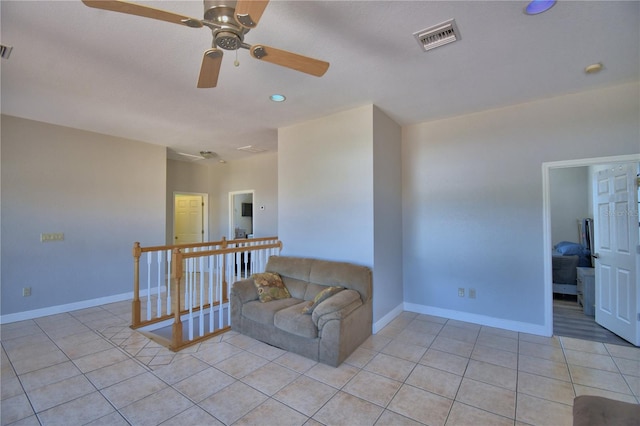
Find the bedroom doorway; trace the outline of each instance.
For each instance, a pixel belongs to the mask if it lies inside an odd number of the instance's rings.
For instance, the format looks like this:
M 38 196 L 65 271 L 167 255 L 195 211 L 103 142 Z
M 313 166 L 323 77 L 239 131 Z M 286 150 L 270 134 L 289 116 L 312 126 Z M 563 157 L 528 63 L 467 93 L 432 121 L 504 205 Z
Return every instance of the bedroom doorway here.
M 580 242 L 579 228 L 576 219 L 586 217 L 593 217 L 593 208 L 591 204 L 594 190 L 591 173 L 599 165 L 607 165 L 631 162 L 640 163 L 640 155 L 625 155 L 627 156 L 610 157 L 543 163 L 543 227 L 545 284 L 545 323 L 548 334 L 567 335 L 584 339 L 621 344 L 629 344 L 604 328 L 596 324 L 594 318 L 582 314 L 583 309 L 574 301 L 568 300 L 554 300 L 552 280 L 552 267 L 551 262 L 553 246 L 561 240 L 573 240 Z M 571 225 L 565 226 L 565 234 L 559 234 L 558 223 L 553 224 L 559 213 L 553 210 L 553 196 L 571 196 L 562 194 L 568 188 L 557 188 L 558 183 L 553 177 L 566 173 L 565 177 L 576 173 L 586 181 L 580 191 L 588 191 L 588 204 L 586 211 L 583 200 L 580 212 L 571 217 L 572 213 L 568 213 L 568 220 L 574 221 L 573 230 Z M 636 274 L 630 285 L 634 286 L 632 294 L 634 300 L 629 301 L 636 312 L 640 306 L 640 287 Z M 634 230 L 636 241 L 640 232 L 637 222 Z M 639 269 L 640 258 L 636 253 L 636 264 L 634 269 Z M 630 341 L 634 340 L 633 336 L 627 336 Z M 636 186 L 635 191 L 636 197 L 638 193 Z M 637 316 L 637 311 L 632 318 Z
M 204 242 L 208 235 L 208 195 L 199 193 L 174 193 L 173 207 L 173 244 L 183 244 Z
M 253 210 L 254 190 L 237 191 L 229 192 L 229 239 L 246 238 L 252 238 L 255 232 L 253 217 Z

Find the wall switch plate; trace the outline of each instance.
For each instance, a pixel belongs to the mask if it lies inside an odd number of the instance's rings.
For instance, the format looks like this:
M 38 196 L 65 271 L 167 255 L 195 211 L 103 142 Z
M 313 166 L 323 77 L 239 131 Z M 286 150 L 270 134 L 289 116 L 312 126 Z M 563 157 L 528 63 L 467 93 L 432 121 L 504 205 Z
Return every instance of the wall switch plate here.
M 469 291 L 469 298 L 474 299 L 476 298 L 476 289 L 474 288 L 470 288 Z
M 465 293 L 465 289 L 463 288 L 458 288 L 458 296 L 460 297 L 464 297 Z
M 42 233 L 40 237 L 41 242 L 64 241 L 64 233 Z
M 22 293 L 23 297 L 26 297 L 31 296 L 31 287 L 24 287 Z

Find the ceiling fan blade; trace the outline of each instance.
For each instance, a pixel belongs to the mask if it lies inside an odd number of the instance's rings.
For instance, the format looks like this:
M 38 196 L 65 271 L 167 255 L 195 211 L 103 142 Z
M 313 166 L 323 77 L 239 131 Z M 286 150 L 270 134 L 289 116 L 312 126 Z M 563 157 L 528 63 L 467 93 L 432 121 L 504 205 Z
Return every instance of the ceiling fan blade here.
M 257 25 L 263 13 L 269 2 L 269 0 L 238 0 L 235 9 L 235 17 L 238 22 L 241 25 L 246 28 L 255 28 Z
M 199 88 L 212 88 L 216 87 L 220 69 L 223 55 L 222 49 L 213 48 L 206 51 L 204 54 L 197 86 Z
M 85 5 L 94 8 L 112 11 L 160 20 L 172 23 L 198 28 L 203 26 L 200 20 L 186 16 L 150 7 L 124 1 L 114 0 L 82 0 Z
M 286 51 L 263 45 L 255 45 L 250 47 L 250 54 L 255 58 L 302 72 L 319 77 L 325 74 L 328 69 L 330 64 L 327 62 Z

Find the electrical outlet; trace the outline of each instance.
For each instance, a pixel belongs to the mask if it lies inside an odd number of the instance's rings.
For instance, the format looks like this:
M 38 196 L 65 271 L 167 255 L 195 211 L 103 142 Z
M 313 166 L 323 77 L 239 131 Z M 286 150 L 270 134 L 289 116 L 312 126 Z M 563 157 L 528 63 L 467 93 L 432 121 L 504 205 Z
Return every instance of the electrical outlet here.
M 458 296 L 460 297 L 464 297 L 465 295 L 465 289 L 463 288 L 458 288 Z
M 475 299 L 476 297 L 476 289 L 474 288 L 470 288 L 469 291 L 469 298 L 471 299 Z
M 26 297 L 31 296 L 31 287 L 24 287 L 22 293 L 23 297 Z

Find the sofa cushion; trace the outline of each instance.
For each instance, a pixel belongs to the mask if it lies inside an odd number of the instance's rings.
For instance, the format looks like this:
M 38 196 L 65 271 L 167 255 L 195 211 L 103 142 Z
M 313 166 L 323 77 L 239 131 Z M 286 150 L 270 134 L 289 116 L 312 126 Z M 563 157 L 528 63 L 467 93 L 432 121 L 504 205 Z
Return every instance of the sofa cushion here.
M 326 322 L 335 319 L 339 320 L 347 316 L 362 304 L 359 293 L 354 290 L 347 289 L 339 293 L 319 304 L 313 312 L 312 319 L 320 331 Z
M 313 300 L 309 301 L 303 308 L 301 312 L 304 314 L 308 314 L 310 315 L 313 311 L 319 304 L 335 294 L 343 290 L 344 288 L 340 286 L 331 286 L 323 289 L 317 293 Z
M 302 300 L 293 298 L 287 298 L 264 303 L 263 303 L 258 300 L 251 301 L 246 303 L 242 306 L 242 315 L 248 319 L 268 325 L 273 325 L 275 313 L 290 306 L 299 304 L 304 302 Z
M 284 283 L 292 297 L 300 299 L 305 299 L 305 295 L 307 288 L 308 282 L 295 278 L 289 277 L 284 275 L 280 275 Z
M 372 274 L 370 268 L 345 262 L 339 262 L 320 260 L 315 260 L 310 271 L 309 282 L 327 286 L 341 286 L 358 291 L 360 293 L 363 303 L 369 300 L 372 296 Z
M 257 273 L 252 275 L 258 294 L 260 302 L 269 302 L 275 300 L 290 298 L 291 296 L 279 274 L 270 272 L 265 272 L 263 273 Z
M 286 332 L 299 336 L 307 338 L 316 338 L 318 335 L 318 330 L 310 315 L 301 314 L 302 307 L 306 304 L 303 302 L 277 311 L 274 316 L 274 325 L 278 328 Z
M 315 260 L 309 258 L 287 257 L 273 255 L 269 257 L 265 270 L 271 272 L 276 272 L 283 276 L 289 277 L 308 282 L 311 266 Z

